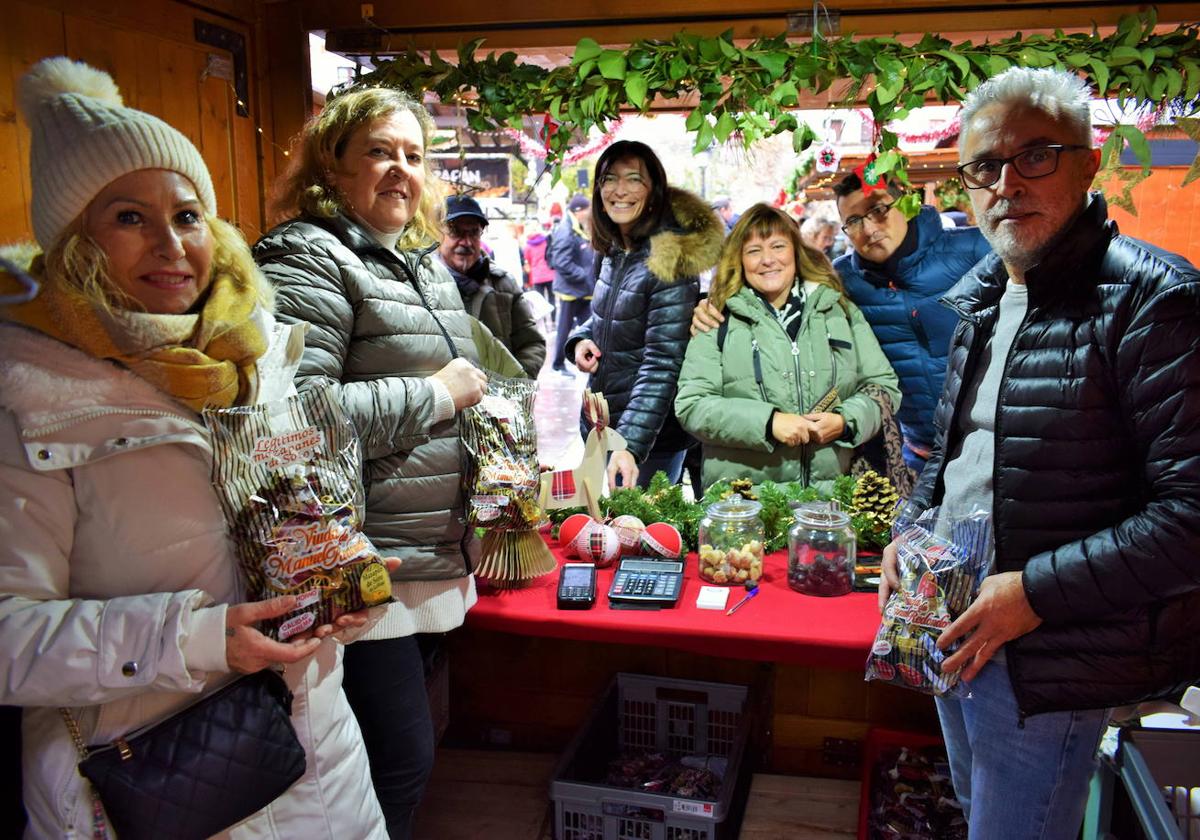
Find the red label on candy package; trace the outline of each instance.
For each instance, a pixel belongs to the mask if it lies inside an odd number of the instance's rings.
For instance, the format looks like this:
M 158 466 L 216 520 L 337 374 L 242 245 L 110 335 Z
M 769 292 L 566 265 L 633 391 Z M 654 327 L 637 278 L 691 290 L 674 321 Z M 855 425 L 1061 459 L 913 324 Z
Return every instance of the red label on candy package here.
M 268 469 L 278 469 L 289 464 L 306 462 L 324 443 L 324 435 L 318 428 L 310 426 L 305 428 L 279 435 L 259 438 L 255 440 L 254 447 L 251 458 L 254 463 L 265 464 Z

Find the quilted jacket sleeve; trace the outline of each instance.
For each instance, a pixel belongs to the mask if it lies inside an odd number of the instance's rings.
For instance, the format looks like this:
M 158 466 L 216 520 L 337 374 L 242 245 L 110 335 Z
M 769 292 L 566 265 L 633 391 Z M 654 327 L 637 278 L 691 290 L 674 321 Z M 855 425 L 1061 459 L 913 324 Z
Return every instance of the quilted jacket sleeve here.
M 691 316 L 698 298 L 698 280 L 693 277 L 682 277 L 675 282 L 667 284 L 657 279 L 649 296 L 643 357 L 635 376 L 630 398 L 620 417 L 617 430 L 625 438 L 629 450 L 639 463 L 645 460 L 652 448 L 659 432 L 672 410 L 682 361 L 688 344 Z
M 366 269 L 340 261 L 320 242 L 305 242 L 293 233 L 284 238 L 285 247 L 266 249 L 257 246 L 255 254 L 264 273 L 275 286 L 277 319 L 286 323 L 307 322 L 310 326 L 305 341 L 305 349 L 297 378 L 299 388 L 309 379 L 327 378 L 339 392 L 342 403 L 362 440 L 365 458 L 374 459 L 409 450 L 427 441 L 434 421 L 435 390 L 424 377 L 389 376 L 358 382 L 344 382 L 344 372 L 354 333 L 355 309 L 347 286 L 354 272 Z
M 1116 525 L 1031 558 L 1025 567 L 1023 583 L 1033 609 L 1048 623 L 1095 618 L 1198 590 L 1200 583 L 1200 424 L 1196 408 L 1200 403 L 1200 276 L 1190 265 L 1183 272 L 1142 251 L 1137 267 L 1151 277 L 1175 272 L 1175 282 L 1162 282 L 1144 302 L 1135 303 L 1114 349 L 1116 386 L 1134 457 L 1142 463 L 1146 501 L 1141 509 Z
M 201 691 L 208 671 L 224 671 L 225 606 L 209 607 L 210 598 L 199 589 L 96 600 L 70 597 L 70 559 L 78 511 L 73 486 L 68 471 L 36 472 L 20 464 L 13 448 L 0 442 L 0 575 L 0 634 L 6 652 L 0 664 L 0 703 L 21 706 L 94 705 L 152 690 Z M 15 435 L 10 414 L 0 412 L 0 438 Z M 137 672 L 129 676 L 122 668 L 129 661 L 137 662 Z

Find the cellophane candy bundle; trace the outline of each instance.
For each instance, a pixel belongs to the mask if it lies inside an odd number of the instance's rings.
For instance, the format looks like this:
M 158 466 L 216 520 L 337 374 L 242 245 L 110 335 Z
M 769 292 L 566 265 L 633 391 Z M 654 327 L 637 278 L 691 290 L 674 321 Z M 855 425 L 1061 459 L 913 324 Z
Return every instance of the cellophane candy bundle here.
M 932 508 L 915 521 L 898 515 L 894 528 L 900 585 L 889 597 L 866 666 L 866 679 L 882 681 L 941 697 L 959 686 L 958 674 L 941 672 L 942 663 L 949 654 L 935 647 L 943 630 L 968 608 L 987 572 L 992 556 L 990 515 L 979 511 L 938 523 L 938 508 Z
M 944 749 L 940 746 L 921 749 L 901 748 L 884 751 L 871 770 L 867 831 L 867 840 L 967 840 L 968 825 L 953 788 Z
M 537 530 L 546 522 L 546 515 L 538 503 L 540 480 L 533 406 L 537 382 L 525 379 L 509 379 L 493 375 L 489 377 L 487 393 L 479 403 L 463 411 L 460 420 L 460 432 L 466 457 L 463 475 L 469 525 L 485 530 L 477 575 L 500 587 L 518 586 L 530 579 L 555 570 L 556 562 Z
M 281 640 L 333 621 L 341 615 L 392 600 L 388 570 L 361 529 L 365 507 L 359 440 L 330 387 L 319 384 L 296 396 L 263 404 L 205 411 L 203 417 L 213 440 L 213 484 L 219 496 L 251 600 L 263 600 L 282 595 L 297 595 L 296 610 L 262 624 L 263 633 Z

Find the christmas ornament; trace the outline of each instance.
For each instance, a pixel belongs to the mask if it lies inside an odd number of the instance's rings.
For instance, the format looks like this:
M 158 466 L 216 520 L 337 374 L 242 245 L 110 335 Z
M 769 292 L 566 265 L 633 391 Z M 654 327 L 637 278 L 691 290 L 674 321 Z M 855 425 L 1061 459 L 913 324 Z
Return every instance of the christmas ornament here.
M 594 521 L 588 514 L 576 513 L 564 520 L 559 529 L 559 540 L 564 556 L 573 558 L 578 556 L 575 546 L 575 540 L 583 528 Z
M 539 500 L 542 509 L 550 510 L 585 506 L 595 520 L 602 519 L 599 504 L 606 481 L 607 453 L 626 449 L 626 442 L 616 430 L 609 427 L 608 405 L 602 393 L 585 391 L 581 410 L 591 426 L 586 439 L 583 458 L 578 466 L 572 469 L 542 473 Z
M 543 125 L 539 132 L 539 136 L 546 150 L 549 151 L 551 146 L 551 139 L 560 127 L 552 118 L 548 112 L 544 114 Z
M 642 535 L 641 540 L 642 549 L 647 555 L 658 558 L 675 560 L 679 558 L 683 549 L 683 540 L 678 530 L 670 524 L 660 522 L 647 525 Z
M 886 189 L 887 185 L 886 177 L 877 173 L 875 166 L 877 156 L 872 152 L 860 165 L 853 170 L 862 183 L 862 191 L 865 197 L 876 190 Z
M 837 172 L 840 161 L 840 154 L 832 142 L 828 140 L 816 150 L 815 161 L 815 169 L 819 172 Z
M 594 522 L 585 526 L 576 537 L 575 544 L 579 559 L 586 562 L 592 562 L 599 568 L 604 568 L 614 563 L 621 553 L 621 544 L 616 531 L 610 526 Z
M 646 526 L 638 517 L 630 515 L 622 515 L 613 519 L 610 524 L 617 534 L 621 547 L 621 553 L 625 555 L 636 554 L 640 547 L 641 536 Z

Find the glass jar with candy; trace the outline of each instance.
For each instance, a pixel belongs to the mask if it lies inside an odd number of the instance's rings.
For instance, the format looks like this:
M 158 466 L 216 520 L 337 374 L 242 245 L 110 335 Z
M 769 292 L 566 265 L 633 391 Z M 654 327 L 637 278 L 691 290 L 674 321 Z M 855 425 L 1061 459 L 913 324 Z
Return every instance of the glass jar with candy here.
M 762 576 L 765 533 L 765 527 L 759 515 L 762 503 L 735 496 L 710 505 L 699 525 L 699 576 L 704 582 L 729 585 L 740 585 L 748 581 L 757 583 Z
M 789 531 L 788 583 L 791 588 L 804 594 L 820 596 L 837 596 L 852 592 L 856 559 L 856 535 L 850 524 L 850 516 L 841 510 L 835 501 L 826 504 L 804 506 L 795 510 L 795 522 Z

